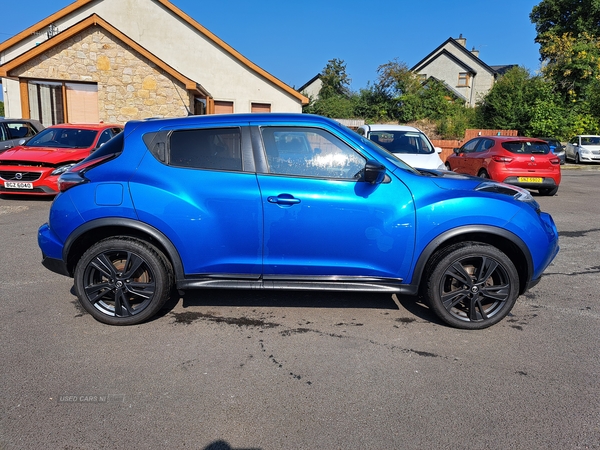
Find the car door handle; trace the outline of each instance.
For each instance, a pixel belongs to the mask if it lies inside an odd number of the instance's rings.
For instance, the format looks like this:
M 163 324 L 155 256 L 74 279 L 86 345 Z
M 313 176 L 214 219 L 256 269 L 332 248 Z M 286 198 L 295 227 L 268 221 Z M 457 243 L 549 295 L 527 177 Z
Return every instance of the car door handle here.
M 281 194 L 277 196 L 269 196 L 267 199 L 269 203 L 273 203 L 283 205 L 291 205 L 300 203 L 300 200 L 293 197 L 292 195 L 288 194 Z

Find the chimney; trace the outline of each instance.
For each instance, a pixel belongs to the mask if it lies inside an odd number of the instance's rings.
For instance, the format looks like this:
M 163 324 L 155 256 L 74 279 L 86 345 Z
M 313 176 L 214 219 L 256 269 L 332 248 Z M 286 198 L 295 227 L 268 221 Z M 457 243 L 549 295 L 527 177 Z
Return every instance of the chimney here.
M 460 34 L 459 38 L 456 39 L 457 42 L 464 47 L 466 47 L 466 39 L 465 37 L 464 39 L 462 34 Z
M 474 46 L 471 51 L 471 52 L 474 56 L 478 58 L 479 56 L 479 50 L 476 50 Z

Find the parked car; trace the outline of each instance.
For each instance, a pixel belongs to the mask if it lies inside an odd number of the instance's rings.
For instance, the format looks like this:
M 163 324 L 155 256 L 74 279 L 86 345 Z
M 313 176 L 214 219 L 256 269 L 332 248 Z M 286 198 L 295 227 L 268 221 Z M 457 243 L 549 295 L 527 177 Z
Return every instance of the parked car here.
M 541 137 L 537 138 L 547 142 L 550 148 L 551 152 L 559 158 L 561 166 L 565 164 L 565 146 L 557 139 L 553 138 Z
M 35 135 L 44 129 L 44 127 L 39 121 L 30 119 L 14 119 L 0 118 L 0 153 L 17 145 L 23 144 L 26 140 Z
M 519 137 L 491 136 L 482 136 L 470 140 L 460 148 L 454 149 L 454 153 L 447 158 L 446 163 L 448 170 L 494 180 L 529 189 L 538 190 L 541 195 L 554 196 L 558 190 L 561 180 L 560 161 L 558 157 L 551 152 L 549 146 L 546 142 L 539 139 Z
M 58 194 L 58 177 L 64 172 L 122 131 L 121 125 L 99 123 L 101 124 L 67 124 L 55 125 L 47 128 L 20 146 L 14 147 L 0 154 L 0 194 L 20 194 L 44 196 L 52 196 Z
M 565 151 L 565 156 L 567 160 L 571 160 L 578 164 L 584 162 L 600 162 L 600 136 L 596 135 L 577 135 L 567 143 Z
M 537 283 L 558 251 L 558 234 L 551 216 L 543 212 L 528 190 L 444 171 L 417 171 L 391 155 L 388 151 L 334 121 L 319 116 L 275 113 L 196 116 L 127 122 L 124 131 L 59 178 L 60 194 L 53 200 L 48 222 L 40 227 L 38 237 L 45 268 L 74 278 L 75 291 L 84 309 L 101 322 L 116 325 L 138 324 L 155 315 L 172 293 L 196 288 L 293 289 L 384 292 L 424 296 L 433 311 L 451 326 L 476 330 L 495 324 L 510 312 L 518 296 Z
M 401 159 L 406 163 L 416 168 L 427 169 L 442 170 L 446 169 L 440 157 L 442 149 L 433 145 L 425 133 L 415 127 L 400 125 L 372 124 L 374 125 L 364 125 L 358 128 L 358 134 L 367 138 L 380 145 Z

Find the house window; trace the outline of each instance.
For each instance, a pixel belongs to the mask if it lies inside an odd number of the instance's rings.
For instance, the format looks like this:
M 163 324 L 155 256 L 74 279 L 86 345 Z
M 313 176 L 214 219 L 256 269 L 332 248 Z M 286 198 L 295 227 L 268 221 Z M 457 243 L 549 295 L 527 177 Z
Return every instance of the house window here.
M 45 126 L 68 122 L 75 123 L 99 123 L 98 98 L 98 88 L 96 84 L 38 81 L 28 81 L 29 110 L 30 118 L 38 120 Z
M 65 122 L 64 108 L 63 103 L 63 94 L 62 83 L 35 81 L 28 81 L 28 87 L 30 118 L 40 121 L 46 127 L 52 125 Z
M 461 72 L 463 73 L 459 73 L 458 80 L 458 86 L 461 87 L 465 87 L 469 86 L 470 75 L 466 72 Z
M 251 106 L 251 112 L 254 113 L 270 113 L 271 111 L 271 106 L 270 104 L 262 103 L 252 103 Z

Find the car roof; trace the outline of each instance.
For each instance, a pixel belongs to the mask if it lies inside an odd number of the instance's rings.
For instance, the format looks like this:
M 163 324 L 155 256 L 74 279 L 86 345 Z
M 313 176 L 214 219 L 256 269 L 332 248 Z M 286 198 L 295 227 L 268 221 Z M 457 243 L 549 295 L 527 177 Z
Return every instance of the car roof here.
M 365 125 L 361 128 L 366 128 L 370 131 L 418 131 L 416 132 L 422 131 L 415 127 L 405 125 L 385 124 L 373 124 L 369 125 Z
M 545 142 L 545 140 L 541 138 L 535 138 L 519 136 L 485 136 L 481 135 L 483 136 L 478 136 L 472 139 L 481 138 L 485 138 L 494 140 L 500 142 L 522 141 L 531 142 L 538 142 L 540 141 Z
M 108 128 L 123 128 L 123 125 L 117 124 L 109 124 L 101 122 L 102 123 L 71 123 L 57 124 L 47 127 L 51 129 L 54 128 L 64 128 L 81 129 L 96 130 L 100 130 Z
M 233 114 L 220 114 L 198 115 L 170 118 L 150 118 L 139 120 L 134 120 L 128 121 L 124 128 L 127 130 L 137 129 L 143 133 L 167 127 L 184 127 L 214 125 L 218 126 L 230 124 L 237 126 L 241 124 L 257 123 L 261 124 L 296 125 L 301 124 L 306 126 L 317 125 L 327 125 L 339 129 L 348 129 L 337 121 L 322 116 L 303 113 L 235 113 Z

